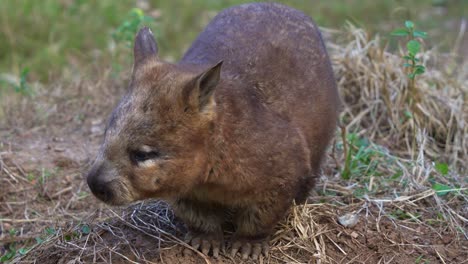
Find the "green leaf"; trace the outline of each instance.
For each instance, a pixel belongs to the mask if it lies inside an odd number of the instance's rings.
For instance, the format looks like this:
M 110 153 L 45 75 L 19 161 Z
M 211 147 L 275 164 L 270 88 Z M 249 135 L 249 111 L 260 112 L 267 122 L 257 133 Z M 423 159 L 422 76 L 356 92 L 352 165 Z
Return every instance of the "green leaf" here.
M 17 231 L 15 228 L 13 228 L 9 230 L 9 235 L 11 236 L 15 236 Z
M 435 165 L 435 167 L 436 171 L 437 171 L 441 174 L 445 176 L 448 175 L 449 170 L 448 166 L 449 165 L 445 163 L 441 163 L 437 162 Z
M 405 117 L 407 117 L 409 119 L 413 118 L 413 116 L 411 112 L 409 110 L 405 109 L 403 113 L 404 113 Z
M 400 170 L 398 171 L 390 177 L 392 178 L 390 179 L 394 180 L 398 179 L 403 175 L 403 171 Z
M 406 67 L 412 67 L 412 64 L 408 63 L 404 63 L 403 66 Z
M 361 137 L 357 139 L 355 143 L 355 146 L 360 147 L 367 147 L 371 144 L 370 143 L 368 139 L 363 137 Z
M 50 227 L 46 227 L 45 230 L 48 235 L 53 235 L 57 232 L 56 231 L 54 228 Z
M 3 255 L 0 259 L 0 262 L 5 262 L 11 259 L 16 255 L 16 251 L 8 251 L 7 253 Z
M 414 72 L 412 72 L 416 75 L 420 75 L 424 73 L 425 71 L 425 67 L 420 65 L 417 65 L 415 68 Z
M 20 248 L 18 251 L 19 254 L 24 255 L 29 251 L 27 248 Z
M 403 56 L 404 59 L 409 60 L 413 60 L 414 58 L 414 56 L 404 55 L 406 56 Z
M 24 67 L 26 68 L 23 68 L 20 74 L 20 77 L 22 80 L 27 78 L 27 76 L 29 72 L 30 71 L 28 67 Z
M 37 244 L 41 244 L 45 241 L 40 237 L 36 237 L 35 239 Z
M 402 28 L 398 29 L 397 29 L 391 32 L 391 35 L 394 36 L 407 36 L 411 33 L 406 29 Z
M 415 78 L 415 74 L 413 73 L 409 73 L 408 76 L 410 79 L 414 79 Z
M 90 229 L 89 225 L 83 225 L 81 228 L 81 232 L 86 235 L 90 233 L 91 231 L 91 227 Z
M 357 188 L 357 189 L 353 191 L 353 195 L 357 198 L 363 198 L 364 196 L 368 191 L 365 187 L 360 187 L 362 188 Z
M 416 29 L 413 33 L 413 37 L 427 38 L 425 37 L 427 37 L 427 33 L 422 31 L 416 31 Z
M 414 56 L 415 55 L 419 52 L 420 48 L 420 43 L 418 41 L 414 40 L 410 40 L 407 44 L 407 48 L 410 54 Z
M 407 20 L 406 22 L 405 20 L 405 24 L 406 28 L 411 29 L 415 28 L 414 27 L 414 23 L 411 21 Z
M 442 196 L 447 195 L 445 194 L 449 193 L 452 188 L 450 186 L 438 183 L 436 183 L 432 185 L 432 189 L 436 191 L 437 195 Z

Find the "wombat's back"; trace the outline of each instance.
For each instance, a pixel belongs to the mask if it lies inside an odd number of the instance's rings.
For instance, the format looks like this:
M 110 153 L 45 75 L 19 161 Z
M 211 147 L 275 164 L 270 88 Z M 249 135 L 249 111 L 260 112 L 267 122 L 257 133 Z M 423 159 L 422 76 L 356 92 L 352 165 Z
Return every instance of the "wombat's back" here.
M 289 120 L 301 130 L 311 150 L 311 164 L 316 175 L 322 157 L 336 126 L 336 120 L 340 103 L 330 62 L 318 28 L 309 17 L 299 11 L 289 7 L 278 4 L 266 3 L 254 3 L 229 8 L 217 15 L 195 41 L 182 59 L 180 64 L 213 64 L 223 59 L 223 75 L 234 76 L 239 79 L 241 84 L 234 89 L 254 90 L 259 94 L 257 103 L 267 105 L 270 110 L 276 112 L 285 119 Z M 217 91 L 217 94 L 229 94 L 229 91 Z

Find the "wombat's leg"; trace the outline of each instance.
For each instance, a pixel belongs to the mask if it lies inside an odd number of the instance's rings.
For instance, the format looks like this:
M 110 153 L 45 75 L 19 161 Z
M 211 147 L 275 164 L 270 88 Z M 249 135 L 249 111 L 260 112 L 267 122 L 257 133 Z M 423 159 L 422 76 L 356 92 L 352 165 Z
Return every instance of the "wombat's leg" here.
M 242 254 L 242 259 L 246 259 L 250 256 L 254 259 L 258 258 L 260 254 L 268 255 L 269 246 L 269 236 L 278 222 L 283 216 L 289 205 L 289 204 L 284 201 L 276 201 L 268 203 L 251 205 L 246 208 L 238 209 L 234 219 L 236 227 L 236 231 L 233 237 L 233 241 L 231 245 L 231 256 L 235 256 L 238 251 Z
M 186 242 L 196 249 L 200 249 L 203 253 L 207 255 L 211 248 L 214 258 L 219 257 L 219 252 L 223 243 L 223 234 L 222 230 L 223 214 L 222 209 L 217 206 L 186 199 L 180 199 L 173 204 L 176 215 L 181 218 L 188 228 L 188 232 L 185 238 Z M 190 254 L 192 250 L 186 248 L 183 254 Z

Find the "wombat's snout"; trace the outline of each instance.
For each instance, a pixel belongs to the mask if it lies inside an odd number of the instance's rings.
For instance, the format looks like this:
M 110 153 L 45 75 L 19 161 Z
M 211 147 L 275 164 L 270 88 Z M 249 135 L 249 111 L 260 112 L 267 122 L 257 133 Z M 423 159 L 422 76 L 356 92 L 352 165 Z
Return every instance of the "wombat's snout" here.
M 104 181 L 100 176 L 101 170 L 100 166 L 99 168 L 95 168 L 93 167 L 87 176 L 87 181 L 88 185 L 92 192 L 96 197 L 104 202 L 108 203 L 112 200 L 114 195 L 111 186 L 110 182 Z

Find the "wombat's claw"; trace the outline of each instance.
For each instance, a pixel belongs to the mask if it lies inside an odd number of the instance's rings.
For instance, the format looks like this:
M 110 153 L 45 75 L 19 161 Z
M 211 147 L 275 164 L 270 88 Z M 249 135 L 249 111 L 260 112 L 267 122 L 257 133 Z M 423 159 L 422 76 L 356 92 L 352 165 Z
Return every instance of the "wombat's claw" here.
M 218 258 L 220 250 L 222 243 L 222 237 L 214 235 L 200 234 L 196 234 L 188 233 L 185 238 L 186 243 L 187 243 L 195 249 L 200 251 L 207 256 L 211 249 L 214 258 Z M 183 252 L 184 255 L 192 255 L 192 250 L 186 247 Z
M 253 243 L 249 242 L 244 242 L 236 241 L 232 244 L 230 253 L 231 257 L 233 257 L 240 251 L 242 259 L 244 260 L 248 259 L 249 256 L 256 261 L 262 252 L 265 256 L 267 255 L 269 250 L 269 246 L 268 241 L 254 242 Z

